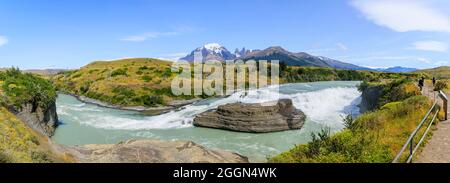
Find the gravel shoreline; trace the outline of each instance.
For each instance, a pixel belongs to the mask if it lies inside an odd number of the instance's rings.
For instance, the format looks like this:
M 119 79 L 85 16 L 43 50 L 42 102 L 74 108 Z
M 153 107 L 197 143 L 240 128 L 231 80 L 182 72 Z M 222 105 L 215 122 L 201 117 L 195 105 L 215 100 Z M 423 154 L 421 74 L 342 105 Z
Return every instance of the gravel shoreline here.
M 187 100 L 178 100 L 170 102 L 169 105 L 165 106 L 152 107 L 136 106 L 126 106 L 114 105 L 94 99 L 83 96 L 80 96 L 75 94 L 64 92 L 59 92 L 60 94 L 64 94 L 69 95 L 74 97 L 78 100 L 84 103 L 90 104 L 113 109 L 126 110 L 140 112 L 144 114 L 151 115 L 157 115 L 166 113 L 178 108 L 195 103 L 201 100 L 203 100 L 198 98 Z

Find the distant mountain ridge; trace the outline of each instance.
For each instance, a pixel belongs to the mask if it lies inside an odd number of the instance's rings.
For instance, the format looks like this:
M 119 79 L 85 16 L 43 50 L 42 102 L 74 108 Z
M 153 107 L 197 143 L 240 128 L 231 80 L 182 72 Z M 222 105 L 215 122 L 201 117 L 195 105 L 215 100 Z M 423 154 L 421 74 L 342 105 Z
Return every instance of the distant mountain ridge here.
M 372 69 L 355 65 L 332 59 L 318 56 L 314 56 L 304 52 L 300 52 L 296 53 L 288 51 L 279 46 L 275 46 L 267 48 L 263 50 L 247 50 L 245 47 L 240 50 L 238 49 L 235 50 L 234 54 L 229 51 L 224 47 L 216 43 L 210 43 L 198 48 L 197 48 L 188 55 L 180 59 L 186 61 L 194 62 L 194 57 L 196 52 L 202 54 L 202 61 L 216 60 L 219 61 L 233 60 L 240 59 L 245 61 L 250 60 L 278 60 L 282 63 L 284 63 L 289 66 L 300 66 L 323 67 L 334 68 L 338 69 L 359 70 L 372 70 Z
M 419 70 L 415 68 L 402 67 L 400 66 L 394 66 L 396 67 L 383 68 L 375 69 L 375 70 L 383 72 L 413 72 Z

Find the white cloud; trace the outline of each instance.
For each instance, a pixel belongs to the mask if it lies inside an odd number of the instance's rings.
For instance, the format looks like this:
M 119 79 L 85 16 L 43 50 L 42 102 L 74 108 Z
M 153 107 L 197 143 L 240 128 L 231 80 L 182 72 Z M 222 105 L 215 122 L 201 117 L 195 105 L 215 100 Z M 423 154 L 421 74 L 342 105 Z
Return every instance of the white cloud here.
M 431 64 L 433 62 L 429 60 L 429 59 L 421 57 L 417 57 L 419 58 L 416 58 L 416 60 L 427 64 Z
M 0 34 L 0 46 L 2 46 L 8 43 L 8 39 L 4 36 L 1 36 Z
M 184 52 L 180 52 L 178 53 L 173 53 L 162 55 L 162 57 L 158 57 L 158 59 L 170 61 L 177 61 L 181 58 L 189 54 Z
M 337 49 L 341 51 L 346 51 L 350 49 L 345 45 L 346 44 L 341 43 L 337 43 L 336 45 Z
M 419 42 L 414 42 L 412 48 L 418 50 L 428 51 L 439 52 L 447 52 L 448 48 L 448 46 L 446 43 L 437 41 L 417 41 Z
M 374 22 L 375 24 L 386 27 L 398 32 L 417 31 L 444 32 L 450 32 L 450 21 L 448 17 L 442 13 L 434 6 L 430 3 L 433 1 L 407 0 L 352 0 L 350 4 L 363 13 L 366 18 Z
M 149 39 L 160 38 L 158 37 L 174 36 L 180 34 L 177 32 L 148 32 L 143 34 L 130 36 L 120 39 L 122 41 L 139 42 L 145 41 Z

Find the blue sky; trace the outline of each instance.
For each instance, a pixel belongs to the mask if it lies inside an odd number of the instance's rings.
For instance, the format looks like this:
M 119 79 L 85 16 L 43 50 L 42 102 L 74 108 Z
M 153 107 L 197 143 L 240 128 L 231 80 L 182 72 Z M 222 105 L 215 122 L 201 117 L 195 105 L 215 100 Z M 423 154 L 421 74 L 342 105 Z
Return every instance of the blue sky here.
M 217 0 L 213 1 L 201 0 L 90 0 L 0 0 L 0 67 L 18 66 L 23 69 L 41 68 L 78 68 L 92 61 L 134 57 L 149 57 L 171 59 L 183 56 L 197 47 L 207 43 L 216 42 L 226 47 L 231 51 L 237 48 L 261 49 L 277 45 L 296 52 L 304 51 L 316 55 L 324 56 L 364 66 L 377 67 L 401 66 L 421 68 L 429 68 L 450 64 L 449 46 L 450 42 L 450 3 L 445 0 L 343 0 L 336 1 L 324 0 Z

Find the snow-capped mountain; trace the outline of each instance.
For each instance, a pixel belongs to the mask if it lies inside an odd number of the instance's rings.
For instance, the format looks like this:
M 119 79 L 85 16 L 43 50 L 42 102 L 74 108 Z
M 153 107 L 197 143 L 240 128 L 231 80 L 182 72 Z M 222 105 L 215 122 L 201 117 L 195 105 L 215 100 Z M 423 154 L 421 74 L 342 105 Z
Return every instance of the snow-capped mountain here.
M 202 55 L 202 61 L 216 60 L 219 61 L 234 60 L 237 56 L 233 54 L 224 47 L 217 43 L 210 43 L 198 48 L 197 48 L 188 55 L 182 58 L 179 60 L 190 61 L 190 62 L 194 61 L 194 57 L 195 53 L 201 53 Z
M 338 69 L 361 70 L 371 70 L 373 69 L 366 68 L 332 59 L 324 57 L 310 55 L 310 54 L 302 52 L 297 53 L 288 51 L 279 46 L 275 46 L 262 50 L 247 50 L 245 47 L 240 50 L 237 48 L 233 54 L 224 47 L 216 43 L 210 43 L 198 48 L 193 51 L 187 56 L 180 59 L 186 61 L 194 62 L 194 55 L 197 53 L 201 53 L 203 57 L 202 60 L 203 62 L 213 60 L 220 61 L 233 60 L 240 59 L 245 61 L 250 60 L 278 60 L 283 63 L 290 66 L 302 66 L 323 67 L 334 68 Z

